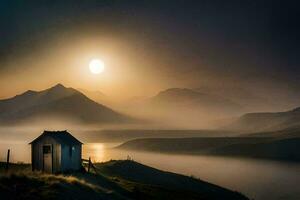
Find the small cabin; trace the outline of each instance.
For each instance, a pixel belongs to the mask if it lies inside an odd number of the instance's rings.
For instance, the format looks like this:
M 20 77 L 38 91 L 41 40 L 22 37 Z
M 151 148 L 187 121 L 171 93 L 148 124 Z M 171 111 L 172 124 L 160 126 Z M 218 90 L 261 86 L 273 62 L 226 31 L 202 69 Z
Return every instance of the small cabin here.
M 34 171 L 41 171 L 49 173 L 56 173 L 70 171 L 80 170 L 82 166 L 81 158 L 82 154 L 82 143 L 73 136 L 67 131 L 44 131 L 42 134 L 30 143 L 31 145 L 32 169 Z

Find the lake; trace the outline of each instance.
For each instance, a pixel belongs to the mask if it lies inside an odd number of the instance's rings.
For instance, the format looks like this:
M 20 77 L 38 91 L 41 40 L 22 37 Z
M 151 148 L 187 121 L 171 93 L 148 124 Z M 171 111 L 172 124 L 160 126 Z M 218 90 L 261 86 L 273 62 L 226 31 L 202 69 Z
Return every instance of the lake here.
M 203 180 L 234 190 L 241 192 L 251 198 L 259 200 L 271 199 L 276 200 L 300 200 L 300 194 L 299 186 L 300 182 L 300 164 L 283 162 L 272 161 L 253 159 L 246 159 L 225 157 L 207 156 L 172 155 L 156 153 L 118 150 L 112 148 L 120 143 L 88 143 L 83 146 L 83 158 L 91 157 L 92 161 L 97 162 L 107 161 L 111 159 L 125 159 L 129 156 L 136 161 L 160 169 L 187 175 L 192 175 Z M 11 160 L 14 162 L 30 162 L 30 144 L 19 141 L 0 141 L 0 159 L 5 160 L 7 148 L 11 148 Z
M 234 190 L 239 191 L 245 194 L 249 197 L 259 200 L 273 199 L 276 200 L 300 200 L 300 192 L 297 187 L 300 183 L 300 164 L 254 159 L 248 159 L 224 157 L 207 156 L 174 155 L 157 153 L 116 150 L 109 148 L 117 144 L 108 143 L 104 144 L 98 143 L 92 143 L 85 146 L 84 149 L 83 156 L 91 156 L 92 159 L 97 162 L 106 161 L 112 159 L 126 159 L 128 155 L 134 160 L 153 167 L 186 175 L 192 175 L 206 181 Z

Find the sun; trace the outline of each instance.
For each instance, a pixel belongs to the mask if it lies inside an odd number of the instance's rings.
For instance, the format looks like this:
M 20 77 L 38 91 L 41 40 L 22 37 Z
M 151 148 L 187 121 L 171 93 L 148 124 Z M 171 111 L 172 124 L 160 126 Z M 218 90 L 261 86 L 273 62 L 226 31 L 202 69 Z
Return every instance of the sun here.
M 89 63 L 89 69 L 92 74 L 99 74 L 103 72 L 105 68 L 105 65 L 103 61 L 99 59 L 92 59 Z

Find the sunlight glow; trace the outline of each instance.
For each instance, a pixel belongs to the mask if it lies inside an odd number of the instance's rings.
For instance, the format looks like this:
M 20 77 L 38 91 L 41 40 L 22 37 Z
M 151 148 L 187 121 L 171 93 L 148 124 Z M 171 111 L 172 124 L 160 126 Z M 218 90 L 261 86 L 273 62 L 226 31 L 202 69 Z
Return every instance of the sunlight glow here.
M 104 62 L 102 60 L 96 59 L 92 59 L 89 64 L 89 68 L 91 73 L 95 74 L 99 74 L 103 72 L 105 67 Z
M 104 148 L 103 144 L 99 143 L 95 143 L 91 144 L 91 148 L 92 152 L 94 152 L 93 158 L 92 156 L 93 161 L 98 162 L 99 162 L 103 161 L 104 157 Z

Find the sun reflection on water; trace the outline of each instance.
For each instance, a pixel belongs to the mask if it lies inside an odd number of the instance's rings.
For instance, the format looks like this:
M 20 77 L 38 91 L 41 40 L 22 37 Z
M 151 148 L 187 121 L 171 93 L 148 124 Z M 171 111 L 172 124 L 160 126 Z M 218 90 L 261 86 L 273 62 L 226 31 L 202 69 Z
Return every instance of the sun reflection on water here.
M 84 159 L 88 159 L 90 157 L 93 162 L 103 162 L 111 159 L 111 155 L 109 149 L 110 149 L 115 146 L 117 146 L 117 144 L 113 143 L 109 144 L 111 143 L 90 143 L 83 145 L 82 156 Z

